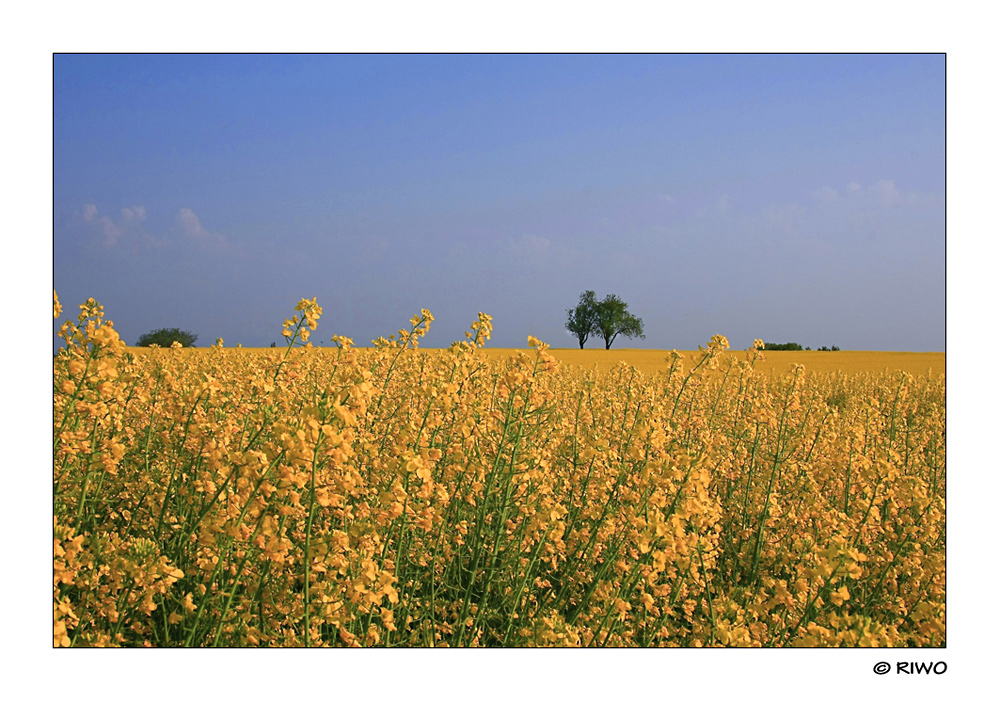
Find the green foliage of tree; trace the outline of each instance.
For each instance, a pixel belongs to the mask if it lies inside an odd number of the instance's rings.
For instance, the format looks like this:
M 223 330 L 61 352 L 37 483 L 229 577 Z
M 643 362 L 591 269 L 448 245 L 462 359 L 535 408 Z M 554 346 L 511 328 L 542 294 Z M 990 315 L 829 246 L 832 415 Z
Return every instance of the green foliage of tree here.
M 155 344 L 161 347 L 170 347 L 174 341 L 178 342 L 184 347 L 193 347 L 195 342 L 198 338 L 196 334 L 176 328 L 161 328 L 142 335 L 137 342 L 136 345 L 140 347 L 148 347 Z
M 605 297 L 597 306 L 597 315 L 598 319 L 596 333 L 605 340 L 605 348 L 609 349 L 618 335 L 623 335 L 629 338 L 645 338 L 642 320 L 628 312 L 626 303 L 613 294 Z
M 645 338 L 642 320 L 628 312 L 627 304 L 616 295 L 610 294 L 598 302 L 593 291 L 587 291 L 580 295 L 580 301 L 576 308 L 567 310 L 568 314 L 566 328 L 578 338 L 581 350 L 591 334 L 605 339 L 605 349 L 609 349 L 620 334 L 630 338 Z
M 565 327 L 578 338 L 581 350 L 589 337 L 595 330 L 597 322 L 597 303 L 594 291 L 588 290 L 580 295 L 580 301 L 576 307 L 567 310 L 568 318 Z

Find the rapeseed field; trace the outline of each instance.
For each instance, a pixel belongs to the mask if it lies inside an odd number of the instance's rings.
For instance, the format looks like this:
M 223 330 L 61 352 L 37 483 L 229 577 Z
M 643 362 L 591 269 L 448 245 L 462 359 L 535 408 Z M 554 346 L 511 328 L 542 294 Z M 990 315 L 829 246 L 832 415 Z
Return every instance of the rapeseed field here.
M 937 374 L 945 372 L 945 353 L 849 351 L 826 352 L 820 351 L 769 351 L 757 359 L 755 366 L 757 372 L 766 375 L 787 375 L 794 371 L 795 366 L 800 365 L 809 372 L 857 374 L 866 372 L 904 371 L 913 375 Z M 668 351 L 640 349 L 594 349 L 550 349 L 549 353 L 564 366 L 573 366 L 586 369 L 610 370 L 620 363 L 625 363 L 650 376 L 669 367 Z M 483 349 L 483 354 L 492 359 L 503 359 L 515 354 L 513 349 Z M 723 370 L 728 365 L 724 360 L 739 361 L 743 352 L 727 351 L 720 358 L 720 366 Z M 698 351 L 679 351 L 688 359 L 697 357 Z
M 819 372 L 796 360 L 776 372 L 757 344 L 737 354 L 720 335 L 695 352 L 658 352 L 659 366 L 642 369 L 623 360 L 607 367 L 572 362 L 531 337 L 528 351 L 486 352 L 493 320 L 481 313 L 463 341 L 435 353 L 417 348 L 434 317 L 423 309 L 405 330 L 360 351 L 349 338 L 334 337 L 335 349 L 315 349 L 309 340 L 323 309 L 303 298 L 284 325 L 286 349 L 234 349 L 128 348 L 92 298 L 59 331 L 66 344 L 53 363 L 53 646 L 535 646 L 812 647 L 945 646 L 945 378 L 943 372 L 902 370 Z M 850 352 L 820 354 L 839 361 Z

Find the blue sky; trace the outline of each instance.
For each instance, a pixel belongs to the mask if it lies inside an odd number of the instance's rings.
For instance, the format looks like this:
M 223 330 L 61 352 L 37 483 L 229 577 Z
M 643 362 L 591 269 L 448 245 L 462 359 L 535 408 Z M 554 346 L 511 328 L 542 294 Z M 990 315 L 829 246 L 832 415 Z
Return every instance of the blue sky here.
M 67 311 L 93 295 L 129 344 L 154 327 L 180 327 L 198 334 L 201 347 L 222 336 L 228 345 L 265 346 L 280 339 L 281 325 L 301 297 L 315 297 L 325 310 L 314 342 L 342 333 L 361 345 L 398 330 L 423 307 L 436 316 L 423 345 L 442 348 L 461 338 L 480 310 L 494 316 L 493 347 L 524 347 L 529 333 L 557 347 L 577 345 L 562 325 L 583 290 L 619 294 L 645 323 L 646 340 L 619 338 L 614 347 L 691 349 L 720 333 L 744 349 L 756 338 L 860 350 L 944 351 L 945 60 L 943 55 L 72 55 L 54 57 L 54 285 Z

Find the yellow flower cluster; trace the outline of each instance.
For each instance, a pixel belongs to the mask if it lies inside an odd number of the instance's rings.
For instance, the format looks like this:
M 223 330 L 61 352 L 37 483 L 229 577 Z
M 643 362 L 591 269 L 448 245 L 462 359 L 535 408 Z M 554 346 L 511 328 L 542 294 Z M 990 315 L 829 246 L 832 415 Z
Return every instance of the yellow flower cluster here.
M 295 307 L 296 312 L 301 312 L 301 315 L 295 315 L 291 318 L 284 321 L 282 335 L 288 339 L 289 345 L 296 344 L 312 347 L 308 341 L 311 331 L 316 329 L 318 320 L 322 313 L 322 309 L 316 302 L 315 297 L 310 300 L 302 299 Z
M 335 349 L 313 348 L 307 341 L 323 311 L 314 299 L 301 301 L 284 327 L 287 349 L 223 349 L 221 338 L 212 349 L 128 349 L 92 299 L 59 332 L 67 344 L 54 360 L 53 644 L 63 646 L 937 646 L 945 644 L 945 412 L 943 375 L 794 373 L 776 378 L 755 368 L 759 344 L 742 361 L 724 353 L 730 343 L 718 335 L 690 363 L 675 353 L 651 376 L 623 363 L 608 371 L 564 367 L 532 336 L 528 353 L 493 359 L 481 348 L 492 332 L 492 318 L 481 313 L 464 340 L 437 354 L 416 349 L 434 316 L 423 309 L 407 329 L 364 350 L 337 336 Z

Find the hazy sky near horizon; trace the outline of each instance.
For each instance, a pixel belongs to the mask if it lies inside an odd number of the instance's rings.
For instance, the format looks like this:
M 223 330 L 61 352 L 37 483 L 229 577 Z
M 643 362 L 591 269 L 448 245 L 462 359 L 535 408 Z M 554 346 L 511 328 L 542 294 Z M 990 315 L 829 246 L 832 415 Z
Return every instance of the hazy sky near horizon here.
M 718 333 L 744 349 L 755 339 L 868 350 L 943 351 L 945 335 L 945 58 L 941 55 L 60 55 L 54 57 L 54 283 L 67 315 L 89 296 L 97 299 L 128 344 L 155 327 L 180 327 L 198 334 L 201 347 L 222 336 L 228 346 L 281 344 L 282 323 L 301 297 L 315 297 L 325 311 L 313 342 L 344 334 L 360 345 L 395 332 L 424 307 L 436 317 L 422 345 L 441 348 L 460 338 L 481 310 L 494 316 L 494 347 L 524 347 L 529 333 L 556 347 L 577 347 L 563 323 L 583 290 L 618 294 L 645 323 L 646 340 L 619 338 L 614 347 L 693 349 Z

